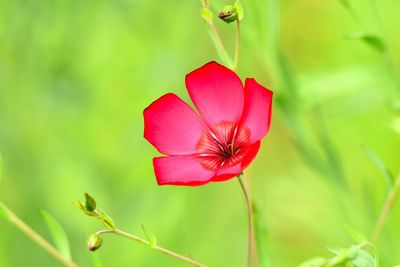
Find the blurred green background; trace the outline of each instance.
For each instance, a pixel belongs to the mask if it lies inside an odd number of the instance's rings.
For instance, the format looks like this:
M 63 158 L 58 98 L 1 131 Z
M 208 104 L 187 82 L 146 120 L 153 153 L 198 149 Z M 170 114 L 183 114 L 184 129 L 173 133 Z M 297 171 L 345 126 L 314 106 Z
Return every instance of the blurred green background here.
M 91 233 L 102 228 L 98 222 L 81 214 L 71 202 L 83 198 L 83 192 L 90 192 L 122 229 L 142 236 L 141 224 L 157 236 L 159 244 L 213 266 L 245 266 L 247 236 L 245 203 L 237 180 L 197 187 L 157 186 L 150 159 L 158 154 L 143 138 L 143 109 L 162 94 L 172 91 L 188 101 L 183 76 L 209 61 L 218 59 L 199 13 L 200 1 L 78 0 L 1 0 L 0 5 L 0 148 L 4 161 L 4 173 L 0 186 L 0 199 L 34 229 L 51 241 L 50 235 L 40 213 L 41 208 L 48 211 L 63 225 L 70 241 L 73 259 L 83 266 L 92 266 L 92 259 L 84 244 Z M 365 148 L 372 150 L 396 176 L 399 171 L 400 148 L 398 103 L 399 98 L 398 73 L 390 73 L 400 65 L 399 0 L 373 1 L 357 0 L 349 1 L 360 22 L 339 1 L 291 0 L 243 1 L 245 17 L 242 23 L 242 41 L 239 73 L 242 79 L 252 76 L 275 92 L 272 126 L 258 156 L 247 172 L 265 229 L 266 249 L 273 267 L 295 266 L 312 256 L 329 255 L 323 247 L 344 247 L 353 244 L 345 224 L 369 236 L 387 193 L 385 178 L 367 154 Z M 0 219 L 0 266 L 60 266 L 55 260 L 5 220 Z M 114 236 L 105 236 L 102 248 L 97 252 L 104 266 L 185 266 L 179 262 L 140 245 Z M 382 267 L 400 264 L 400 208 L 397 202 L 378 242 Z M 382 36 L 386 48 L 382 51 L 361 40 L 349 40 L 345 35 L 353 32 L 364 32 Z M 216 21 L 228 50 L 234 50 L 234 25 Z M 215 14 L 227 2 L 210 0 Z

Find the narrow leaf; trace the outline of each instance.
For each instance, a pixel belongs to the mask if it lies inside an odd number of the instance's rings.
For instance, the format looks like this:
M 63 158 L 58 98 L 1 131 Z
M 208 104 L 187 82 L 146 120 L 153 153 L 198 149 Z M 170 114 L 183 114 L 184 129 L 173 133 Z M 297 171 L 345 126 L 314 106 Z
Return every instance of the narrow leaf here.
M 143 225 L 142 224 L 142 228 L 144 233 L 146 237 L 149 242 L 149 247 L 153 249 L 157 246 L 157 240 L 154 234 L 150 232 L 147 231 Z
M 42 209 L 41 213 L 48 227 L 49 231 L 53 238 L 55 245 L 57 248 L 66 258 L 71 259 L 71 256 L 69 243 L 68 238 L 64 230 L 61 225 L 57 222 L 55 218 L 48 213 Z
M 357 256 L 352 262 L 353 263 L 355 267 L 376 267 L 376 260 L 371 254 L 364 250 L 359 250 Z
M 363 243 L 367 241 L 368 239 L 364 234 L 354 229 L 348 225 L 344 225 L 345 229 L 351 237 L 356 243 Z
M 349 10 L 350 10 L 350 4 L 348 0 L 338 0 L 344 8 L 345 8 Z
M 100 209 L 95 210 L 97 211 L 98 215 L 98 219 L 101 220 L 106 227 L 112 230 L 116 228 L 115 224 L 111 217 L 103 211 Z
M 321 257 L 317 257 L 308 260 L 299 265 L 299 267 L 325 267 L 327 262 L 327 259 Z
M 370 47 L 378 52 L 383 53 L 386 49 L 386 47 L 384 43 L 380 37 L 372 34 L 359 32 L 355 32 L 357 33 L 351 33 L 347 35 L 347 39 L 361 40 Z
M 364 148 L 365 152 L 382 174 L 386 180 L 389 190 L 393 186 L 395 179 L 393 175 L 383 162 L 379 157 L 377 154 L 376 154 L 371 150 L 367 148 Z

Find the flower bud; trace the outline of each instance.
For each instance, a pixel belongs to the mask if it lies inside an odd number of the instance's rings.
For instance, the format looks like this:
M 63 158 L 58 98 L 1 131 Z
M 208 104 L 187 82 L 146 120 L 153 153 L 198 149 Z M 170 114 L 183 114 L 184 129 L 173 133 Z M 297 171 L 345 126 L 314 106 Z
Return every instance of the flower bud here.
M 96 201 L 87 193 L 85 193 L 85 200 L 86 198 L 85 205 L 86 209 L 90 212 L 94 211 L 96 208 Z
M 238 15 L 237 8 L 234 6 L 230 5 L 226 5 L 220 13 L 218 17 L 227 23 L 230 23 L 237 20 L 238 19 Z
M 102 243 L 102 239 L 97 235 L 96 234 L 92 234 L 89 239 L 87 245 L 87 246 L 90 251 L 94 251 L 101 247 Z

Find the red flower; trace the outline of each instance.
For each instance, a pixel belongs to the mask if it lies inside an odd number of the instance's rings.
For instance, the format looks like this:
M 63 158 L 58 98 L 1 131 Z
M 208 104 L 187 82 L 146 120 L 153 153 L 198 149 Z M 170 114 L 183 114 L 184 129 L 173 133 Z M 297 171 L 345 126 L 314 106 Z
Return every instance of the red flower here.
M 213 181 L 223 181 L 238 175 L 249 165 L 256 155 L 260 146 L 260 141 L 268 132 L 271 118 L 272 92 L 258 84 L 253 78 L 246 79 L 244 89 L 240 79 L 233 71 L 215 62 L 211 62 L 190 73 L 186 77 L 186 86 L 190 96 L 199 114 L 177 96 L 171 93 L 166 94 L 155 101 L 144 111 L 144 137 L 162 153 L 168 155 L 152 159 L 158 185 L 170 184 L 179 185 L 200 185 Z

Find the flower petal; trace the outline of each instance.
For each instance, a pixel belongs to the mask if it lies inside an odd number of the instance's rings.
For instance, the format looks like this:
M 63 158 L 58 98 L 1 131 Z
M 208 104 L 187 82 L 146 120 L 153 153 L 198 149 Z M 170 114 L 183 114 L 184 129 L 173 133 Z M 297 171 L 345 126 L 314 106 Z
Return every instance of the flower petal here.
M 153 159 L 154 169 L 158 184 L 161 185 L 169 184 L 176 185 L 185 185 L 192 186 L 201 185 L 209 182 L 214 175 L 215 175 L 215 171 L 209 169 L 202 165 L 201 158 L 195 155 L 188 155 L 184 156 L 173 156 L 157 157 Z
M 258 152 L 260 147 L 260 141 L 257 141 L 257 142 L 251 145 L 244 147 L 243 150 L 244 155 L 242 161 L 239 163 L 228 168 L 221 168 L 217 173 L 212 179 L 213 182 L 218 182 L 227 180 L 232 178 L 238 175 L 245 170 L 254 159 Z
M 238 76 L 231 70 L 215 62 L 211 62 L 190 73 L 186 77 L 186 86 L 190 96 L 194 104 L 202 116 L 204 121 L 211 127 L 216 124 L 223 122 L 234 122 L 239 121 L 242 113 L 244 101 L 244 92 L 242 83 Z
M 162 153 L 165 154 L 180 155 L 193 154 L 205 128 L 195 112 L 183 101 L 176 95 L 170 93 L 161 97 L 144 110 L 144 137 Z
M 268 133 L 270 126 L 272 106 L 272 98 L 273 92 L 264 87 L 259 84 L 252 78 L 248 78 L 245 82 L 245 99 L 243 113 L 241 120 L 241 125 L 245 128 L 250 131 L 250 143 L 260 140 Z

